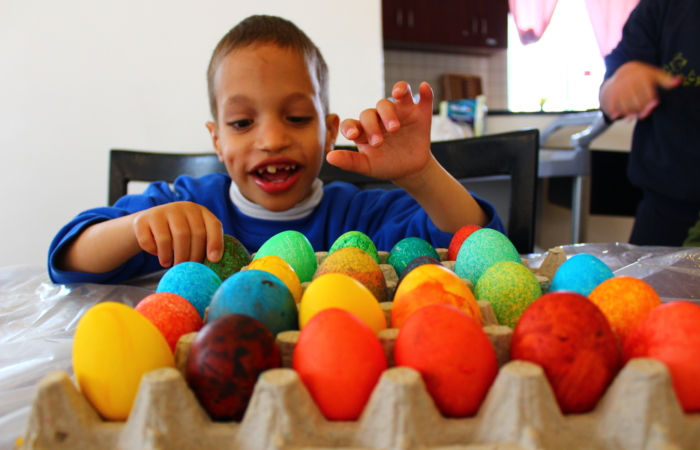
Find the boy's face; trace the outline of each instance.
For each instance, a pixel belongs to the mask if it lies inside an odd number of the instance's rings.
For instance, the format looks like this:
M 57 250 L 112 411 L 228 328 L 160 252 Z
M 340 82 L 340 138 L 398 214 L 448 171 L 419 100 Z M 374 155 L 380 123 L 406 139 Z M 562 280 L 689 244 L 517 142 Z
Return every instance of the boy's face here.
M 278 212 L 288 210 L 307 197 L 318 174 L 325 154 L 330 151 L 337 135 L 339 118 L 332 114 L 324 117 L 319 92 L 319 86 L 303 56 L 294 51 L 269 44 L 238 48 L 227 55 L 217 70 L 215 80 L 218 120 L 207 124 L 216 151 L 232 179 L 247 199 L 271 211 Z

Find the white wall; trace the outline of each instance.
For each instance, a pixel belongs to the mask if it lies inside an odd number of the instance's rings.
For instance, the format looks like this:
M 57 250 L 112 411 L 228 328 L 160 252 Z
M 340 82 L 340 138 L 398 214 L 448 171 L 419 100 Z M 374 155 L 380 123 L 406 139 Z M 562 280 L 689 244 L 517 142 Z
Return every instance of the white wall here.
M 290 19 L 306 32 L 321 50 L 330 68 L 331 109 L 343 118 L 357 117 L 363 109 L 373 106 L 383 94 L 383 73 L 380 0 L 356 0 L 351 3 L 322 0 L 258 0 L 254 2 L 215 0 L 192 2 L 158 0 L 106 2 L 71 0 L 66 2 L 5 0 L 0 2 L 0 151 L 3 157 L 0 167 L 0 267 L 19 264 L 45 265 L 48 244 L 60 227 L 82 210 L 107 204 L 108 149 L 113 148 L 171 151 L 206 151 L 212 149 L 204 124 L 209 119 L 205 75 L 210 54 L 220 38 L 240 20 L 252 14 L 272 14 Z

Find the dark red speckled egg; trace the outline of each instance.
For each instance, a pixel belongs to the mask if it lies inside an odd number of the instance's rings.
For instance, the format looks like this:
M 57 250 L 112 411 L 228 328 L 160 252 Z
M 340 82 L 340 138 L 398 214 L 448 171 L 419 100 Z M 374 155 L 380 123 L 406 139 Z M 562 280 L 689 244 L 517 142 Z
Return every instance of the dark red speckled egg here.
M 218 421 L 241 420 L 251 397 L 258 377 L 265 370 L 281 367 L 281 355 L 274 336 L 260 321 L 248 316 L 236 314 L 230 314 L 208 323 L 203 327 L 192 343 L 188 360 L 186 375 L 187 382 L 200 402 L 212 419 Z

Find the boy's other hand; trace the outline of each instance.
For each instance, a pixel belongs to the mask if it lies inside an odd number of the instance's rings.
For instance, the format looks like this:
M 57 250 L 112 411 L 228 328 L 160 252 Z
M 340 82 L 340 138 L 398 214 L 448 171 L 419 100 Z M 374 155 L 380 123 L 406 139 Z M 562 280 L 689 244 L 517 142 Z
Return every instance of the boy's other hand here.
M 601 109 L 613 120 L 624 117 L 630 119 L 643 119 L 649 116 L 659 102 L 657 88 L 672 89 L 676 87 L 682 82 L 683 78 L 679 76 L 675 76 L 655 66 L 637 61 L 631 61 L 624 64 L 607 80 L 603 84 L 600 91 L 600 101 Z
M 430 158 L 430 133 L 433 105 L 433 92 L 428 83 L 422 82 L 419 88 L 420 98 L 419 103 L 414 103 L 410 85 L 404 81 L 396 83 L 392 91 L 393 102 L 387 99 L 380 100 L 374 108 L 362 111 L 359 120 L 345 119 L 339 127 L 343 135 L 357 145 L 359 152 L 336 150 L 329 153 L 327 157 L 328 162 L 343 169 L 386 180 L 394 181 L 421 171 L 427 166 Z
M 206 255 L 211 262 L 219 262 L 223 252 L 223 229 L 220 220 L 203 206 L 190 202 L 182 201 L 154 207 L 135 214 L 133 224 L 133 229 L 139 246 L 148 253 L 158 256 L 159 262 L 163 267 L 169 267 L 186 261 L 203 262 Z

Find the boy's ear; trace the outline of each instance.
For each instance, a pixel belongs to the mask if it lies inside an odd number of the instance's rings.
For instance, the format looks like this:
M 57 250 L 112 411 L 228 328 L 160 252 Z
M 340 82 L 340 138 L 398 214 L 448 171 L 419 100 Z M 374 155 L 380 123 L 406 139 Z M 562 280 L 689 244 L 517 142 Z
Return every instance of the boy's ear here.
M 220 161 L 223 162 L 222 155 L 219 147 L 219 143 L 218 128 L 216 123 L 210 121 L 205 123 L 209 133 L 212 140 L 212 144 L 214 149 L 217 154 Z
M 326 140 L 325 144 L 324 153 L 327 154 L 333 150 L 334 146 L 339 130 L 339 116 L 335 114 L 330 114 L 325 117 L 326 127 Z

